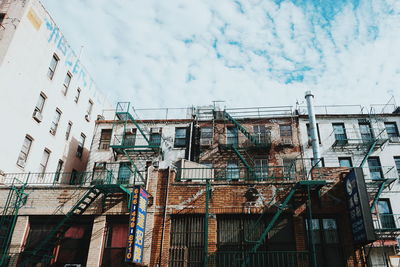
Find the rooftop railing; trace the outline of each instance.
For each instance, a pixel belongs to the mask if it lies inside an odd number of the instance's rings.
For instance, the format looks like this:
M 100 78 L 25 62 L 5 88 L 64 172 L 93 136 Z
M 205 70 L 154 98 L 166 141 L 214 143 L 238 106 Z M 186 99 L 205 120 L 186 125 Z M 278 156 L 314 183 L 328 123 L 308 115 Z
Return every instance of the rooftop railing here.
M 204 181 L 208 180 L 219 181 L 271 181 L 277 180 L 282 181 L 289 181 L 296 180 L 297 173 L 292 169 L 286 166 L 268 166 L 247 168 L 245 167 L 230 167 L 220 168 L 208 167 L 204 167 L 186 168 L 177 168 L 177 172 L 176 181 Z
M 138 184 L 143 183 L 138 176 L 138 174 L 128 169 L 125 169 L 121 171 L 111 171 L 107 170 L 88 172 L 62 172 L 40 173 L 5 173 L 4 175 L 0 175 L 0 185 L 11 185 L 15 177 L 21 184 L 26 182 L 28 185 L 57 186 L 61 185 L 86 186 L 104 184 L 118 184 L 127 185 Z M 142 174 L 144 177 L 144 172 Z

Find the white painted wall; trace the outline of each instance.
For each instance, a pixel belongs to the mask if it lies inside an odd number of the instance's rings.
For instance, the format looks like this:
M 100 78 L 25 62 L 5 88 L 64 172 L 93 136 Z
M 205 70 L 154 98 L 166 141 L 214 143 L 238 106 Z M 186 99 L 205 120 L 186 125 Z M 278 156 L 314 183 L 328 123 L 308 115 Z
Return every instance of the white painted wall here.
M 317 116 L 317 121 L 319 128 L 321 139 L 320 149 L 321 151 L 321 155 L 324 159 L 326 167 L 335 167 L 339 166 L 338 157 L 352 157 L 353 167 L 358 167 L 362 160 L 366 151 L 354 149 L 333 149 L 332 146 L 335 140 L 332 123 L 344 123 L 347 133 L 348 138 L 357 138 L 357 134 L 359 130 L 358 120 L 368 118 L 368 117 L 360 115 L 336 115 L 334 116 Z M 391 167 L 395 168 L 389 173 L 398 178 L 395 167 L 394 156 L 400 156 L 400 143 L 396 143 L 386 142 L 382 149 L 378 149 L 373 152 L 371 156 L 379 157 L 382 166 Z M 375 116 L 371 121 L 371 126 L 377 134 L 380 131 L 385 129 L 384 122 L 396 122 L 398 130 L 400 126 L 400 115 L 388 114 L 382 114 L 384 115 Z M 392 190 L 381 195 L 381 198 L 390 198 L 391 205 L 394 214 L 400 214 L 400 185 L 399 178 L 392 185 Z M 303 117 L 299 119 L 300 127 L 300 137 L 301 143 L 304 149 L 304 158 L 312 158 L 312 148 L 308 145 L 308 141 L 306 123 L 308 123 L 308 119 Z M 368 163 L 365 163 L 363 171 L 367 179 L 369 176 Z M 386 132 L 384 131 L 381 136 L 386 137 Z
M 176 127 L 188 127 L 189 123 L 184 122 L 178 123 L 173 123 L 152 123 L 140 124 L 141 128 L 147 133 L 148 138 L 149 138 L 148 134 L 151 128 L 159 127 L 162 128 L 162 136 L 161 145 L 162 155 L 150 157 L 144 159 L 140 158 L 136 158 L 135 163 L 141 171 L 146 167 L 146 161 L 159 161 L 159 168 L 164 169 L 168 167 L 173 163 L 185 157 L 185 148 L 174 148 L 175 130 Z M 100 137 L 102 129 L 112 129 L 114 125 L 110 122 L 101 122 L 97 123 L 91 148 L 87 168 L 88 172 L 92 171 L 96 162 L 115 162 L 113 153 L 111 148 L 105 150 L 99 148 Z M 123 130 L 122 124 L 114 128 L 111 142 L 114 142 L 115 135 L 122 134 Z M 144 143 L 141 135 L 137 130 L 136 136 L 137 138 L 135 144 Z M 136 128 L 135 124 L 131 123 L 127 125 L 127 129 Z M 126 157 L 119 157 L 116 162 L 127 161 Z M 119 171 L 117 167 L 115 171 Z
M 18 22 L 16 30 L 12 24 L 7 24 L 2 34 L 13 37 L 0 39 L 0 117 L 2 124 L 0 137 L 0 170 L 6 172 L 37 172 L 45 148 L 49 149 L 51 153 L 45 172 L 55 172 L 59 159 L 64 161 L 63 171 L 69 172 L 73 169 L 80 171 L 85 170 L 89 150 L 97 115 L 104 109 L 111 108 L 106 98 L 98 91 L 88 72 L 81 63 L 77 55 L 68 44 L 55 23 L 39 1 L 35 0 L 28 1 L 13 1 L 9 9 L 11 13 L 6 16 L 17 16 L 20 12 L 20 17 L 12 17 Z M 26 133 L 34 138 L 25 167 L 21 168 L 16 164 Z M 41 91 L 47 96 L 42 115 L 44 119 L 39 124 L 32 116 Z M 54 52 L 60 59 L 52 80 L 48 79 L 47 71 Z M 77 145 L 81 133 L 86 134 L 85 150 L 82 159 L 76 158 Z M 62 113 L 57 132 L 53 136 L 49 131 L 57 107 Z M 68 71 L 73 75 L 68 91 L 66 95 L 62 92 L 64 79 Z M 93 101 L 94 105 L 89 122 L 85 118 L 89 100 Z M 73 123 L 72 130 L 68 141 L 64 138 L 69 120 Z M 77 104 L 74 100 L 78 86 L 82 90 Z

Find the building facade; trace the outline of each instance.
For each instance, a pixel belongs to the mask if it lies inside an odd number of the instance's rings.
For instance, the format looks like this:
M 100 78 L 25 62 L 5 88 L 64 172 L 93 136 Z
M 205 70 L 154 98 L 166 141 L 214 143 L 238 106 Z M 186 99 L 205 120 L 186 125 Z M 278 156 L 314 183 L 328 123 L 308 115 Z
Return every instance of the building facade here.
M 400 137 L 399 133 L 400 115 L 396 106 L 392 105 L 385 106 L 363 109 L 356 107 L 351 107 L 352 111 L 347 110 L 349 106 L 333 106 L 329 108 L 319 107 L 316 116 L 319 148 L 321 152 L 321 164 L 326 167 L 346 167 L 350 168 L 361 167 L 363 171 L 368 188 L 372 196 L 370 202 L 374 225 L 377 230 L 376 235 L 377 241 L 365 246 L 365 253 L 368 257 L 368 265 L 373 266 L 389 266 L 391 256 L 395 258 L 399 247 L 397 239 L 399 232 L 399 188 L 398 180 L 400 176 Z M 312 158 L 311 138 L 309 122 L 306 114 L 299 116 L 301 143 L 304 148 L 305 158 Z
M 85 67 L 81 63 L 79 53 L 74 52 L 57 26 L 40 2 L 36 0 L 24 1 L 12 1 L 6 0 L 0 2 L 0 78 L 1 84 L 0 115 L 5 127 L 1 135 L 0 148 L 2 152 L 0 156 L 0 172 L 14 173 L 27 172 L 33 173 L 29 179 L 37 180 L 46 172 L 79 172 L 85 170 L 97 115 L 101 114 L 102 110 L 109 107 L 107 99 L 97 90 L 93 80 Z
M 388 198 L 393 209 L 396 205 L 391 192 L 394 177 L 381 179 L 376 176 L 380 170 L 386 175 L 385 168 L 370 167 L 368 160 L 385 151 L 390 145 L 394 158 L 396 153 L 396 139 L 389 125 L 379 137 L 387 136 L 388 141 L 376 143 L 366 158 L 366 171 L 362 175 L 339 160 L 352 156 L 351 163 L 357 164 L 364 159 L 361 146 L 352 153 L 345 151 L 347 144 L 333 134 L 332 123 L 343 123 L 347 126 L 365 117 L 360 115 L 336 116 L 316 115 L 320 129 L 322 154 L 325 166 L 318 167 L 311 164 L 312 155 L 308 143 L 306 116 L 290 108 L 277 111 L 270 109 L 196 109 L 185 119 L 137 120 L 129 103 L 118 103 L 114 118 L 97 120 L 86 171 L 72 174 L 61 172 L 50 186 L 45 177 L 42 183 L 20 183 L 0 188 L 0 196 L 8 206 L 6 216 L 2 215 L 2 225 L 8 225 L 8 242 L 2 240 L 3 258 L 11 266 L 35 266 L 40 263 L 45 265 L 60 266 L 71 264 L 75 266 L 128 266 L 124 258 L 134 259 L 148 266 L 269 266 L 379 266 L 382 254 L 390 261 L 395 254 L 396 220 L 392 213 L 381 210 L 381 201 Z M 360 178 L 359 183 L 367 186 L 359 195 L 365 197 L 363 211 L 368 218 L 363 222 L 374 236 L 356 240 L 346 190 L 352 173 Z M 386 124 L 397 121 L 397 114 L 384 114 Z M 3 179 L 10 185 L 17 174 L 4 174 Z M 45 173 L 44 177 L 55 175 Z

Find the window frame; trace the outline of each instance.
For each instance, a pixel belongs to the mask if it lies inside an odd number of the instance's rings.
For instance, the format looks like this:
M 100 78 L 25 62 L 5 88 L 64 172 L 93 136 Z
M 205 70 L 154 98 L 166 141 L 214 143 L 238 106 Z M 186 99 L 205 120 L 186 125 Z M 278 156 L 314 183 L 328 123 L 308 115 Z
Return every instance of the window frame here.
M 26 164 L 30 151 L 31 150 L 34 139 L 30 135 L 26 134 L 25 137 L 17 159 L 17 163 L 16 163 L 19 167 L 24 168 Z M 27 140 L 29 141 L 29 145 L 27 148 L 27 152 L 23 151 L 24 145 L 25 147 L 25 141 Z M 20 164 L 20 159 L 23 159 L 23 164 Z M 22 155 L 25 157 L 21 158 L 21 156 Z
M 396 167 L 398 173 L 399 179 L 400 177 L 400 156 L 394 156 L 395 167 Z
M 55 73 L 56 70 L 59 62 L 60 60 L 59 56 L 55 53 L 53 53 L 50 64 L 48 68 L 48 75 L 47 75 L 50 80 L 53 80 Z M 52 69 L 53 67 L 54 64 L 54 69 Z M 55 64 L 52 63 L 55 62 Z
M 38 101 L 37 102 L 35 106 L 35 111 L 41 113 L 43 112 L 44 107 L 47 97 L 45 93 L 41 92 L 40 92 Z M 41 99 L 43 100 L 41 104 L 41 107 L 38 106 L 40 105 L 38 105 Z
M 41 176 L 43 176 L 46 170 L 50 156 L 51 152 L 48 148 L 45 148 L 43 151 L 42 158 L 39 164 L 39 169 L 38 173 L 39 172 Z M 47 159 L 46 157 L 45 162 L 43 162 L 45 154 L 46 156 L 47 154 Z
M 185 148 L 187 145 L 187 138 L 188 128 L 186 127 L 175 127 L 174 145 L 174 148 Z M 184 131 L 184 136 L 183 134 L 178 136 L 178 131 Z
M 279 129 L 280 137 L 283 138 L 292 138 L 293 136 L 293 128 L 291 124 L 279 124 Z M 291 130 L 286 129 L 286 130 L 281 129 L 284 127 L 289 127 L 290 129 Z
M 56 108 L 55 115 L 56 115 L 53 119 L 51 123 L 50 132 L 53 135 L 55 135 L 57 131 L 61 118 L 62 112 L 59 108 Z M 55 118 L 57 118 L 57 122 L 56 123 Z M 58 113 L 58 117 L 57 115 Z
M 70 120 L 67 125 L 67 127 L 65 135 L 66 140 L 68 140 L 71 133 L 72 128 L 73 124 Z
M 80 95 L 81 91 L 82 90 L 78 87 L 76 91 L 75 97 L 74 98 L 74 102 L 77 103 L 79 102 Z
M 68 71 L 63 82 L 64 91 L 63 92 L 64 96 L 66 96 L 71 82 L 73 75 Z M 67 77 L 69 78 L 68 81 L 68 83 L 66 83 L 67 79 Z
M 84 147 L 84 146 L 86 139 L 86 135 L 83 133 L 81 133 L 80 138 L 78 144 L 76 155 L 76 157 L 81 158 L 82 158 Z
M 112 136 L 112 129 L 110 128 L 103 128 L 105 129 L 101 129 L 100 134 L 99 144 L 98 149 L 103 150 L 108 150 L 110 147 Z M 109 139 L 105 138 L 104 137 L 104 136 L 108 137 L 108 135 L 105 134 L 106 130 L 108 133 L 109 131 Z
M 399 133 L 398 127 L 396 122 L 392 121 L 393 122 L 384 122 L 386 132 L 389 138 L 395 137 L 399 137 L 400 136 Z M 395 133 L 389 133 L 388 129 L 387 125 L 389 125 L 393 126 L 394 132 Z
M 353 165 L 352 158 L 350 157 L 338 157 L 339 166 L 342 167 L 346 167 L 351 168 L 355 167 Z M 348 160 L 350 164 L 350 166 L 341 166 L 341 161 L 343 160 Z

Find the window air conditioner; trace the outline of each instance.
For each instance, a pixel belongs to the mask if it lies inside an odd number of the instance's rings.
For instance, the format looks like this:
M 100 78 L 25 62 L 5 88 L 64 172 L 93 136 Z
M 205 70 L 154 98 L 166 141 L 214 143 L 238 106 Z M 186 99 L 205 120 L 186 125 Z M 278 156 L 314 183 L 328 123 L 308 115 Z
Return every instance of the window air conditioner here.
M 291 138 L 285 138 L 281 140 L 281 143 L 284 145 L 293 145 L 293 142 Z
M 390 137 L 390 141 L 389 139 L 390 143 L 400 143 L 400 137 L 398 136 L 394 137 Z
M 33 114 L 33 117 L 36 121 L 41 122 L 42 120 L 42 115 L 40 111 L 36 110 L 35 110 Z
M 212 144 L 212 139 L 200 139 L 200 145 L 203 146 L 211 146 Z
M 156 128 L 151 128 L 151 133 L 160 133 L 161 132 L 161 128 L 159 127 L 154 127 Z

